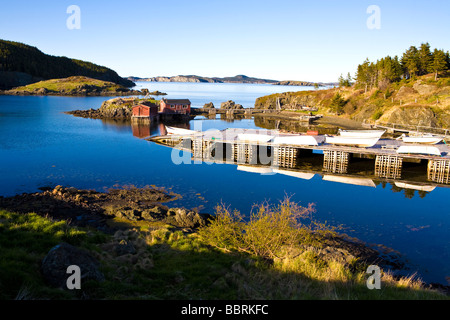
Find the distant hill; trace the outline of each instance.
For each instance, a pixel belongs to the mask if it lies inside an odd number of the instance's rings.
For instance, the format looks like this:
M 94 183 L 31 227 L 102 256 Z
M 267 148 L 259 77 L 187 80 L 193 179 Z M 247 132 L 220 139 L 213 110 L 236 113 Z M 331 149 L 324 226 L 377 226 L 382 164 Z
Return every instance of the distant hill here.
M 269 79 L 265 79 L 250 77 L 243 75 L 238 75 L 231 77 L 206 77 L 194 75 L 179 75 L 170 77 L 166 76 L 162 76 L 146 78 L 133 77 L 133 76 L 127 78 L 128 80 L 133 81 L 139 81 L 162 82 L 183 82 L 206 83 L 247 83 L 266 84 L 281 85 L 304 86 L 313 86 L 316 84 L 314 82 L 306 81 L 296 81 L 288 80 L 282 81 Z M 330 86 L 337 85 L 337 83 L 318 83 L 319 86 Z
M 112 82 L 127 87 L 131 87 L 135 85 L 132 81 L 120 77 L 114 70 L 85 61 L 63 57 L 52 56 L 44 53 L 35 47 L 17 42 L 2 40 L 0 38 L 0 89 L 10 89 L 15 87 L 27 85 L 38 81 L 75 76 L 84 76 L 99 80 Z
M 231 77 L 222 77 L 224 78 L 216 77 L 206 77 L 194 75 L 179 75 L 170 77 L 166 76 L 162 76 L 146 78 L 129 77 L 126 79 L 133 81 L 141 81 L 164 82 L 183 82 L 206 83 L 251 83 L 270 84 L 278 82 L 277 80 L 263 79 L 245 76 L 246 75 L 238 75 Z

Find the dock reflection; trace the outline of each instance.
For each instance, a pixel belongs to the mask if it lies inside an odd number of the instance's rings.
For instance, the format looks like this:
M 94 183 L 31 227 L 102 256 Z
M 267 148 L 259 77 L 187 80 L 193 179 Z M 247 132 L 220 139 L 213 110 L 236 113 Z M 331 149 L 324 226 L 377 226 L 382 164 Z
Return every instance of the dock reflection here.
M 353 185 L 374 188 L 380 185 L 385 188 L 387 183 L 391 184 L 393 192 L 404 191 L 405 197 L 410 198 L 414 196 L 417 190 L 420 198 L 439 187 L 450 187 L 448 174 L 439 176 L 429 174 L 430 165 L 426 160 L 412 161 L 404 158 L 401 164 L 391 163 L 393 159 L 344 153 L 328 152 L 316 152 L 312 150 L 300 149 L 298 151 L 288 150 L 262 145 L 244 145 L 234 146 L 227 143 L 215 143 L 211 145 L 199 146 L 189 139 L 175 140 L 167 140 L 150 140 L 154 142 L 190 153 L 191 163 L 210 163 L 236 165 L 238 171 L 243 171 L 255 174 L 268 175 L 282 175 L 307 181 L 319 176 L 324 181 L 332 183 Z

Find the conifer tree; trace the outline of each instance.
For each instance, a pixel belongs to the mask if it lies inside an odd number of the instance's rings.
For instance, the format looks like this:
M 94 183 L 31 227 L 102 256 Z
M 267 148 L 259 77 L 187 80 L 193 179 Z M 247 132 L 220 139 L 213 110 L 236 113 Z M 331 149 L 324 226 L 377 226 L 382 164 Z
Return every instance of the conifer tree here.
M 438 72 L 443 71 L 448 69 L 448 67 L 446 59 L 446 54 L 441 50 L 435 49 L 433 53 L 433 59 L 431 64 L 432 68 L 432 69 L 435 73 L 435 80 L 437 80 L 438 76 Z

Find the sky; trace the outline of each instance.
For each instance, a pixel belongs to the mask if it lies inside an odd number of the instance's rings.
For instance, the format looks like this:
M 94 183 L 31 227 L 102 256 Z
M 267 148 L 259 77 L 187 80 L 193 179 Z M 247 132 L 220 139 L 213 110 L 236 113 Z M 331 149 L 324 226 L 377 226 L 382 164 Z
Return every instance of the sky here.
M 432 48 L 450 50 L 450 0 L 409 1 L 359 0 L 337 1 L 269 0 L 166 0 L 162 1 L 148 0 L 111 1 L 101 0 L 9 1 L 1 0 L 0 11 L 0 39 L 22 42 L 34 46 L 48 54 L 85 60 L 111 68 L 123 77 L 133 76 L 144 77 L 186 75 L 195 75 L 211 77 L 224 77 L 242 74 L 253 77 L 280 80 L 292 80 L 322 82 L 336 82 L 340 74 L 355 73 L 357 66 L 367 58 L 373 62 L 388 55 L 400 55 L 412 45 L 418 46 L 422 43 L 429 42 Z M 68 10 L 74 4 L 80 11 Z

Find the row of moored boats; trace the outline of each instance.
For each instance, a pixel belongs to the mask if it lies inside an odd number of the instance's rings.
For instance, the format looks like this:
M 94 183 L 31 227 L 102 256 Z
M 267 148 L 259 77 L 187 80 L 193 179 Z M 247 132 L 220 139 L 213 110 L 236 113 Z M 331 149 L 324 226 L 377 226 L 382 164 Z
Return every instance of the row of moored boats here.
M 296 134 L 278 133 L 275 135 L 268 131 L 263 130 L 259 132 L 246 132 L 237 134 L 237 140 L 246 141 L 257 143 L 269 143 L 283 145 L 316 146 L 324 143 L 343 146 L 351 146 L 367 148 L 375 146 L 385 132 L 384 130 L 340 130 L 337 136 L 320 135 Z M 430 134 L 416 134 L 418 135 L 401 136 L 396 140 L 402 140 L 405 144 L 398 146 L 397 153 L 420 154 L 441 155 L 440 149 L 432 145 L 440 143 L 444 137 L 435 136 Z M 167 133 L 177 135 L 192 135 L 199 132 L 198 131 L 166 126 Z

